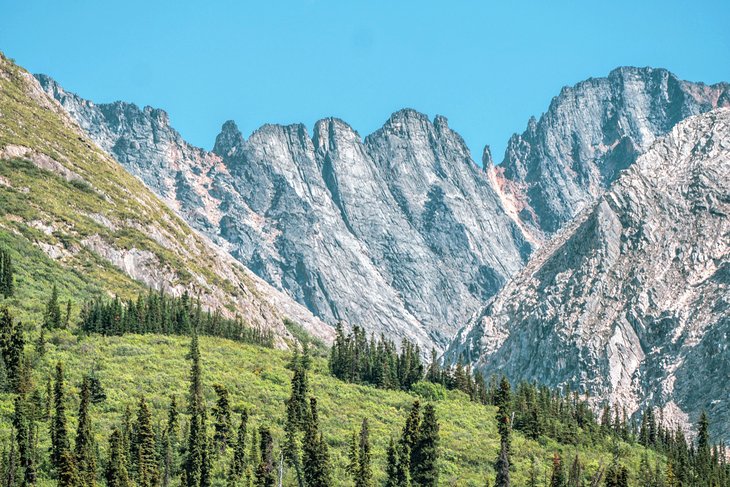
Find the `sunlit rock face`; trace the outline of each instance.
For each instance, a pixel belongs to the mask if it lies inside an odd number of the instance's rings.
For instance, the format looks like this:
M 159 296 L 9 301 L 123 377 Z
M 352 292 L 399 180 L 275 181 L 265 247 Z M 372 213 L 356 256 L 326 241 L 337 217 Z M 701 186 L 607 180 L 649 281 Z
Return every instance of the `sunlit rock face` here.
M 504 373 L 513 379 L 530 380 L 555 386 L 567 385 L 592 395 L 595 400 L 627 406 L 629 413 L 649 404 L 665 408 L 667 421 L 695 421 L 702 408 L 709 412 L 717 438 L 730 439 L 730 412 L 727 399 L 730 394 L 730 216 L 730 109 L 718 109 L 677 124 L 665 137 L 659 139 L 594 202 L 530 258 L 529 262 L 461 331 L 446 353 L 447 361 L 463 360 L 486 373 Z
M 505 182 L 502 186 L 505 199 L 515 202 L 519 216 L 526 228 L 537 234 L 552 234 L 573 218 L 579 211 L 588 206 L 616 179 L 622 170 L 630 166 L 658 137 L 667 133 L 681 120 L 717 107 L 730 106 L 730 85 L 724 82 L 713 85 L 683 81 L 665 69 L 623 67 L 614 70 L 606 78 L 592 78 L 562 90 L 539 120 L 531 119 L 523 133 L 510 138 L 503 163 L 498 166 L 498 172 Z
M 414 340 L 426 350 L 433 346 L 440 350 L 481 303 L 496 293 L 509 276 L 521 268 L 533 247 L 514 218 L 506 212 L 488 173 L 474 163 L 462 138 L 450 129 L 442 116 L 432 121 L 414 110 L 402 110 L 392 115 L 382 128 L 364 139 L 344 121 L 327 118 L 316 123 L 311 134 L 304 125 L 265 125 L 245 139 L 233 122 L 225 122 L 211 153 L 191 146 L 171 127 L 164 111 L 119 102 L 97 105 L 68 92 L 46 76 L 38 76 L 41 83 L 97 142 L 197 228 L 207 234 L 263 279 L 294 298 L 328 323 L 343 321 L 364 326 L 369 332 Z

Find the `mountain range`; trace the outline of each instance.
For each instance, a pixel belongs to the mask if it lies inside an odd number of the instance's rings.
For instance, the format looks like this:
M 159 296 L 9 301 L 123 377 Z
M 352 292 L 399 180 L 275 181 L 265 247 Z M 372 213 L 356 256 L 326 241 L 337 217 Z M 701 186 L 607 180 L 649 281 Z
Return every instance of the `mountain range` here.
M 65 90 L 46 75 L 36 76 L 47 93 L 56 99 L 102 149 L 106 150 L 196 228 L 277 289 L 284 291 L 327 323 L 344 322 L 364 326 L 369 332 L 411 339 L 425 348 L 443 349 L 468 318 L 526 263 L 531 253 L 581 209 L 590 204 L 654 139 L 688 116 L 730 104 L 730 86 L 685 82 L 663 69 L 618 68 L 606 78 L 592 79 L 562 91 L 539 120 L 531 119 L 524 134 L 511 137 L 503 162 L 495 167 L 488 149 L 484 150 L 481 167 L 474 162 L 462 138 L 448 127 L 446 118 L 437 115 L 433 120 L 409 108 L 392 114 L 382 128 L 364 138 L 342 120 L 327 119 L 316 122 L 311 136 L 304 125 L 265 125 L 245 139 L 232 121 L 225 122 L 211 152 L 189 145 L 172 127 L 165 111 L 122 102 L 96 104 Z
M 495 165 L 487 147 L 477 165 L 463 141 L 442 116 L 430 117 L 408 108 L 394 113 L 379 130 L 363 138 L 343 120 L 331 118 L 316 122 L 311 132 L 303 125 L 265 125 L 246 138 L 232 121 L 225 122 L 210 152 L 187 143 L 172 126 L 165 111 L 123 102 L 96 104 L 70 92 L 45 75 L 35 76 L 46 97 L 26 78 L 30 96 L 70 119 L 63 123 L 113 157 L 154 194 L 193 229 L 181 224 L 208 254 L 191 251 L 190 259 L 220 255 L 219 266 L 247 275 L 261 303 L 279 310 L 278 324 L 260 322 L 292 337 L 286 324 L 294 320 L 327 342 L 332 337 L 331 325 L 341 321 L 393 339 L 406 338 L 427 349 L 443 350 L 446 363 L 465 362 L 487 374 L 504 373 L 514 380 L 533 380 L 550 386 L 569 386 L 592 397 L 596 405 L 606 402 L 625 407 L 630 415 L 647 406 L 661 406 L 666 422 L 689 424 L 703 408 L 715 417 L 714 433 L 728 439 L 728 318 L 728 129 L 730 85 L 685 82 L 664 69 L 626 67 L 562 90 L 539 119 L 530 119 L 524 132 L 511 138 L 502 162 Z M 134 274 L 123 257 L 107 259 L 138 280 L 155 271 Z M 149 285 L 183 288 L 174 278 Z M 250 312 L 251 305 L 242 300 L 235 309 Z

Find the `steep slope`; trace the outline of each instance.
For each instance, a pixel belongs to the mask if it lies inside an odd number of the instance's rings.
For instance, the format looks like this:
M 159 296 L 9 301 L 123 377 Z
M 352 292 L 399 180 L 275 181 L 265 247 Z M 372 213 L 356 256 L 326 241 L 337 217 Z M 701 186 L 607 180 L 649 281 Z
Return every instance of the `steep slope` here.
M 681 122 L 640 157 L 591 208 L 580 214 L 569 226 L 533 255 L 527 266 L 461 331 L 446 354 L 448 360 L 464 359 L 487 374 L 496 373 L 552 385 L 568 384 L 601 400 L 622 404 L 631 412 L 644 405 L 661 405 L 670 421 L 694 421 L 702 408 L 716 418 L 714 426 L 717 437 L 730 440 L 730 350 L 728 339 L 730 325 L 730 109 L 719 109 Z
M 660 136 L 667 133 L 675 124 L 689 116 L 705 112 L 717 107 L 730 106 L 730 83 L 721 83 L 710 86 L 681 80 L 665 69 L 623 67 L 614 70 L 606 78 L 593 78 L 563 89 L 539 120 L 531 119 L 522 135 L 515 134 L 510 140 L 502 164 L 487 169 L 502 189 L 505 205 L 519 215 L 525 226 L 536 235 L 553 233 L 596 199 L 618 176 L 621 170 L 629 166 Z
M 188 145 L 171 126 L 164 112 L 123 103 L 96 105 L 64 90 L 48 77 L 37 76 L 43 86 L 95 140 L 195 226 L 229 250 L 231 254 L 272 285 L 288 293 L 328 323 L 344 320 L 393 337 L 408 337 L 424 346 L 441 348 L 479 304 L 493 295 L 510 275 L 520 269 L 533 247 L 518 225 L 507 214 L 486 173 L 474 164 L 461 137 L 450 129 L 444 117 L 432 121 L 411 109 L 395 113 L 379 131 L 363 139 L 343 121 L 329 118 L 316 123 L 311 137 L 304 125 L 265 125 L 245 139 L 232 121 L 225 123 L 211 154 Z
M 60 284 L 63 293 L 80 299 L 107 292 L 129 297 L 148 287 L 179 295 L 185 290 L 200 298 L 203 305 L 230 315 L 239 315 L 252 326 L 274 330 L 280 345 L 292 337 L 285 325 L 285 318 L 290 318 L 322 338 L 328 338 L 332 330 L 308 312 L 256 277 L 224 252 L 196 233 L 138 181 L 95 145 L 57 103 L 46 95 L 34 78 L 0 54 L 0 234 L 18 259 L 19 279 L 30 281 L 45 277 L 33 274 L 30 261 L 40 249 L 45 255 L 44 268 L 50 273 L 67 278 Z M 28 300 L 18 299 L 19 306 L 25 306 Z

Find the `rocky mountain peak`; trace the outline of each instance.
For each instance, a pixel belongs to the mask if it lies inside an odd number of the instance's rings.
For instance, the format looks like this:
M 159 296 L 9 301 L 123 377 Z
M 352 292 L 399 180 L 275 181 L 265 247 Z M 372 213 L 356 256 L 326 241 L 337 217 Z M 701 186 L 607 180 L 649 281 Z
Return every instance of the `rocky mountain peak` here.
M 717 437 L 730 438 L 730 418 L 723 399 L 728 395 L 728 381 L 708 381 L 701 371 L 710 371 L 714 377 L 727 375 L 730 349 L 715 346 L 730 334 L 730 283 L 727 270 L 730 265 L 730 193 L 730 109 L 719 109 L 682 121 L 656 142 L 614 182 L 609 190 L 531 257 L 530 261 L 463 329 L 446 354 L 451 362 L 461 357 L 487 374 L 504 373 L 513 378 L 557 386 L 567 385 L 592 396 L 596 403 L 620 404 L 632 412 L 649 405 L 662 406 L 669 421 L 685 425 L 695 420 L 703 408 L 717 420 L 714 426 Z

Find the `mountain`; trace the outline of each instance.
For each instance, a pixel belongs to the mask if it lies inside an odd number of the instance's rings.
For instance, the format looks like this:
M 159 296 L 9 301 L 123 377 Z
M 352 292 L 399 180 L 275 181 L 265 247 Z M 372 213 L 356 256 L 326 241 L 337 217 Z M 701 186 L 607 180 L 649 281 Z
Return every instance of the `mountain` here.
M 130 298 L 150 287 L 180 296 L 184 291 L 199 297 L 203 306 L 231 317 L 238 315 L 251 326 L 273 331 L 281 347 L 294 338 L 287 320 L 298 323 L 311 333 L 326 340 L 332 337 L 332 329 L 282 293 L 274 289 L 190 227 L 142 184 L 96 145 L 56 101 L 48 96 L 33 77 L 0 54 L 0 240 L 14 251 L 20 289 L 37 294 L 19 296 L 15 303 L 35 318 L 42 312 L 37 298 L 43 291 L 39 282 L 56 281 L 63 296 L 79 301 L 106 294 Z
M 479 312 L 459 334 L 446 353 L 447 361 L 463 360 L 487 374 L 503 373 L 510 377 L 556 386 L 565 385 L 592 395 L 597 400 L 626 406 L 630 414 L 647 405 L 662 406 L 666 420 L 684 423 L 694 421 L 703 408 L 715 419 L 713 426 L 717 438 L 730 439 L 729 387 L 730 361 L 730 194 L 730 109 L 718 109 L 679 123 L 618 177 L 610 189 L 532 256 L 529 263 Z
M 590 205 L 653 141 L 688 116 L 730 104 L 730 84 L 707 85 L 683 81 L 664 69 L 618 68 L 606 78 L 591 79 L 562 90 L 539 120 L 531 119 L 524 134 L 511 137 L 503 163 L 495 166 L 487 148 L 483 155 L 484 170 L 475 165 L 461 137 L 438 115 L 433 121 L 413 110 L 396 111 L 380 130 L 362 139 L 347 123 L 333 118 L 318 121 L 311 136 L 303 125 L 264 125 L 246 140 L 233 122 L 225 122 L 211 153 L 188 144 L 172 127 L 165 111 L 121 102 L 96 104 L 67 91 L 46 75 L 36 76 L 46 91 L 57 100 L 101 148 L 105 149 L 189 222 L 270 284 L 292 297 L 329 324 L 342 320 L 391 337 L 407 337 L 425 347 L 444 347 L 462 324 L 520 268 L 534 250 L 585 207 Z
M 349 125 L 338 119 L 318 120 L 311 135 L 303 125 L 264 125 L 246 140 L 233 122 L 226 121 L 211 153 L 188 145 L 170 125 L 165 112 L 120 102 L 97 105 L 66 91 L 50 78 L 38 75 L 39 82 L 98 143 L 199 230 L 226 248 L 232 255 L 272 285 L 290 295 L 326 322 L 344 321 L 365 326 L 368 331 L 394 337 L 406 337 L 425 347 L 442 348 L 479 304 L 493 295 L 512 274 L 522 267 L 533 245 L 504 209 L 487 173 L 475 165 L 462 138 L 448 127 L 446 118 L 436 117 L 433 121 L 412 109 L 395 112 L 382 128 L 363 140 Z
M 502 163 L 493 170 L 507 205 L 518 215 L 524 226 L 538 237 L 551 235 L 569 221 L 582 209 L 588 206 L 628 167 L 660 136 L 665 134 L 683 119 L 719 107 L 730 107 L 730 83 L 709 85 L 681 80 L 665 69 L 623 67 L 613 70 L 606 78 L 592 78 L 562 90 L 539 120 L 531 118 L 524 133 L 511 136 Z

